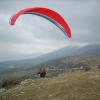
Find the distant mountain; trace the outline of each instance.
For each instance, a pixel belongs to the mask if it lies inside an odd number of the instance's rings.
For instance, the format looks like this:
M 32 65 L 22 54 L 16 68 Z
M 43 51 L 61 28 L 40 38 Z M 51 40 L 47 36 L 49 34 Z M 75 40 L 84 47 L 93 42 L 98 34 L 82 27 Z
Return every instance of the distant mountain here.
M 100 54 L 100 44 L 89 44 L 91 45 L 87 45 L 83 47 L 79 48 L 78 47 L 77 53 L 80 54 Z
M 74 46 L 68 46 L 60 49 L 53 52 L 52 52 L 45 54 L 42 55 L 36 58 L 28 59 L 19 60 L 9 61 L 0 62 L 0 67 L 4 67 L 2 66 L 6 67 L 13 66 L 16 68 L 17 67 L 18 68 L 25 67 L 23 68 L 35 65 L 49 60 L 57 59 L 58 58 L 71 56 L 85 54 L 98 54 L 96 55 L 100 54 L 100 44 L 90 44 L 92 45 L 88 45 L 78 48 L 80 47 Z
M 100 44 L 90 44 L 92 45 L 87 45 L 82 47 L 74 46 L 70 46 L 64 47 L 60 49 L 53 52 L 48 53 L 40 56 L 35 59 L 33 60 L 38 63 L 38 62 L 42 62 L 50 60 L 59 58 L 64 57 L 77 55 L 86 54 L 100 54 Z
M 36 52 L 38 53 L 33 53 L 21 54 L 16 55 L 12 56 L 11 55 L 11 59 L 15 60 L 28 59 L 32 58 L 36 58 L 44 54 L 40 52 Z
M 44 54 L 40 52 L 36 52 L 38 53 L 25 53 L 14 55 L 14 53 L 6 53 L 4 54 L 0 53 L 0 55 L 2 59 L 0 59 L 1 61 L 2 63 L 2 61 L 15 60 L 27 59 L 39 57 L 40 56 Z

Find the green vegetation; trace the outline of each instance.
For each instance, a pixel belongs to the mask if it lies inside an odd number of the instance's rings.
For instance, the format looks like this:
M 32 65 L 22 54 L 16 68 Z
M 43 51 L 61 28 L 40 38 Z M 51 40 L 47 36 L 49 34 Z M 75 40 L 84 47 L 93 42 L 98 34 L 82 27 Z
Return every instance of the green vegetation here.
M 2 83 L 2 87 L 6 89 L 9 89 L 18 84 L 19 84 L 19 81 L 12 79 L 8 79 L 6 80 Z

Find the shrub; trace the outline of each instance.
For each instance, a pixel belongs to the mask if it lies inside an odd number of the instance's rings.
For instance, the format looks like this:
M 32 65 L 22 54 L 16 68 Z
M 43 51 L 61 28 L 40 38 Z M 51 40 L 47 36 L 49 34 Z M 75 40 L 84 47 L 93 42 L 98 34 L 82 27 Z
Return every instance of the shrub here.
M 98 68 L 100 68 L 100 65 L 98 65 Z
M 92 68 L 88 66 L 87 66 L 83 66 L 83 70 L 86 71 L 88 71 Z
M 6 80 L 2 83 L 2 87 L 7 89 L 11 88 L 15 85 L 19 84 L 19 81 L 16 81 L 12 79 L 8 79 Z

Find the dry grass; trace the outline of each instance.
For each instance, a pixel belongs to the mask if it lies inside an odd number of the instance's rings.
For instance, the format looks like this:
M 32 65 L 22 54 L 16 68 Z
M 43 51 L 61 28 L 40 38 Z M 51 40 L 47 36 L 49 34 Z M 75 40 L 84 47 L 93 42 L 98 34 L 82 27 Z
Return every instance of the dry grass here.
M 75 56 L 64 59 L 65 60 L 61 61 L 65 63 L 72 62 L 75 64 L 82 62 L 84 62 L 90 64 L 92 66 L 96 65 L 96 66 L 100 64 L 100 56 L 98 55 L 78 55 L 80 56 Z
M 56 77 L 51 78 L 47 78 L 32 80 L 27 80 L 23 82 L 19 85 L 13 88 L 8 90 L 4 90 L 0 92 L 0 100 L 100 100 L 100 69 L 96 69 L 88 72 L 86 72 L 66 74 Z

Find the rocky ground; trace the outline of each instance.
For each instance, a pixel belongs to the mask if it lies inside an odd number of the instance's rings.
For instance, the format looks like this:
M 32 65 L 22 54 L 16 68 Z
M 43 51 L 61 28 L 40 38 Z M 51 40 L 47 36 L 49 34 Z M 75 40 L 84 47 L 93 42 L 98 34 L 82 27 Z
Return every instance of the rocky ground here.
M 12 88 L 8 90 L 2 89 L 0 89 L 0 100 L 100 100 L 100 69 L 96 68 L 96 69 L 88 71 L 89 72 L 75 72 L 67 74 L 65 73 L 62 74 L 57 77 L 47 78 L 43 78 L 32 80 L 34 79 L 28 79 L 22 82 L 18 85 L 17 85 Z

